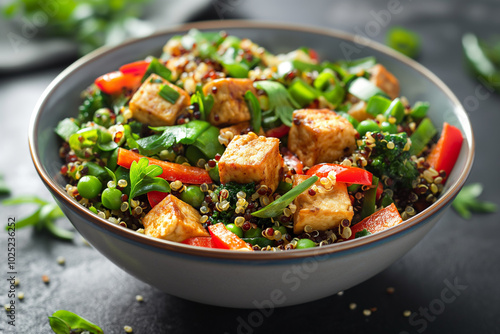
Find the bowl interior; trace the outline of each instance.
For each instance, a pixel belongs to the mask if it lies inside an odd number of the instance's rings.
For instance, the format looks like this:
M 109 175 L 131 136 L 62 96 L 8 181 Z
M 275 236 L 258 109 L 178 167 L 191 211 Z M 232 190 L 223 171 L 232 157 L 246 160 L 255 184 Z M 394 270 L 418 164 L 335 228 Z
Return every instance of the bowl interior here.
M 186 32 L 192 27 L 214 31 L 224 30 L 241 38 L 248 38 L 261 45 L 273 53 L 285 53 L 303 46 L 311 47 L 317 51 L 321 59 L 327 60 L 350 59 L 373 56 L 399 78 L 401 89 L 401 95 L 406 96 L 412 104 L 418 101 L 428 101 L 431 105 L 429 115 L 437 128 L 441 128 L 444 121 L 458 127 L 464 135 L 464 141 L 458 161 L 452 173 L 449 177 L 443 195 L 429 210 L 436 210 L 450 201 L 464 183 L 471 167 L 473 156 L 473 137 L 470 123 L 464 110 L 458 101 L 445 85 L 430 72 L 415 62 L 374 42 L 363 44 L 356 43 L 352 36 L 338 32 L 309 28 L 286 27 L 259 23 L 221 21 L 200 23 L 182 27 L 177 30 L 160 33 L 107 50 L 101 49 L 84 57 L 65 70 L 48 88 L 40 100 L 32 119 L 30 134 L 30 144 L 33 158 L 40 174 L 50 188 L 55 191 L 66 201 L 79 205 L 64 192 L 65 181 L 59 172 L 61 164 L 58 154 L 59 140 L 53 130 L 60 119 L 76 116 L 81 101 L 80 94 L 96 77 L 116 69 L 123 64 L 143 58 L 149 55 L 160 56 L 162 47 L 171 36 Z M 418 223 L 419 216 L 406 221 L 403 225 Z

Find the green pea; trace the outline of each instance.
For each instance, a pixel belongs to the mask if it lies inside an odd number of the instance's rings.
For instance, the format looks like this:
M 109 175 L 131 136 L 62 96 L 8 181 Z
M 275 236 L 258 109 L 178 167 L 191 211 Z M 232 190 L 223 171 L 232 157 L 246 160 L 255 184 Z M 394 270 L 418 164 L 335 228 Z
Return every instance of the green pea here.
M 186 188 L 181 194 L 180 198 L 185 202 L 196 208 L 202 207 L 201 206 L 205 196 L 198 186 L 192 185 L 191 185 L 186 187 Z
M 309 239 L 301 239 L 297 242 L 296 249 L 304 249 L 309 248 L 316 247 L 316 243 L 313 241 Z
M 234 224 L 232 223 L 228 224 L 227 223 L 226 227 L 228 230 L 235 234 L 239 237 L 242 238 L 244 234 L 242 229 Z
M 100 180 L 96 177 L 91 175 L 86 175 L 79 179 L 77 186 L 78 192 L 81 196 L 88 199 L 92 199 L 98 195 L 102 188 L 102 184 Z
M 388 132 L 392 134 L 398 133 L 397 132 L 397 125 L 395 124 L 390 123 L 390 122 L 385 121 L 381 123 L 380 128 L 383 132 Z
M 380 129 L 378 125 L 375 121 L 370 119 L 366 119 L 359 123 L 357 130 L 361 136 L 363 136 L 368 132 L 376 132 L 380 131 Z
M 244 237 L 246 238 L 250 238 L 261 237 L 262 235 L 262 229 L 259 227 L 255 228 L 252 228 L 244 232 Z
M 116 210 L 120 209 L 120 208 L 122 201 L 121 199 L 122 193 L 121 191 L 115 188 L 106 188 L 103 192 L 101 198 L 103 206 L 107 208 L 112 210 Z
M 115 116 L 110 109 L 106 108 L 101 108 L 96 111 L 94 115 L 93 120 L 96 124 L 98 124 L 107 128 L 114 124 L 115 118 Z

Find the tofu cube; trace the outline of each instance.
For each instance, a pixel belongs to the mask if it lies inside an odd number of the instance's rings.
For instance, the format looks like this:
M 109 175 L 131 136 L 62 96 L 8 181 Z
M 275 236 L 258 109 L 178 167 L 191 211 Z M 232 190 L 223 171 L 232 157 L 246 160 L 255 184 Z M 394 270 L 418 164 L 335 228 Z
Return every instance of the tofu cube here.
M 328 109 L 300 109 L 293 112 L 293 123 L 289 133 L 288 142 L 288 149 L 295 153 L 302 162 L 307 166 L 312 166 L 319 163 L 326 162 L 333 162 L 353 151 L 356 146 L 355 141 L 356 131 L 348 120 L 338 115 L 334 112 Z
M 348 114 L 354 118 L 359 122 L 360 122 L 367 119 L 373 119 L 374 117 L 366 111 L 367 103 L 364 101 L 359 101 L 355 103 L 354 103 L 348 111 Z
M 214 98 L 214 105 L 208 117 L 208 121 L 215 126 L 220 126 L 236 124 L 242 122 L 248 121 L 252 118 L 244 98 L 245 93 L 249 90 L 255 94 L 257 93 L 253 85 L 253 81 L 249 79 L 225 78 L 212 81 L 204 85 L 203 92 L 206 95 L 211 94 Z
M 399 82 L 395 76 L 390 72 L 381 64 L 377 64 L 367 71 L 371 74 L 370 81 L 383 91 L 388 94 L 391 99 L 395 99 L 399 96 L 400 90 Z
M 162 201 L 152 208 L 152 209 L 142 220 L 145 234 L 153 237 L 177 242 L 181 242 L 191 237 L 206 236 L 210 235 L 202 226 L 200 222 L 200 213 L 194 208 L 171 194 L 168 194 Z
M 155 74 L 151 74 L 144 82 L 138 90 L 133 96 L 129 104 L 130 110 L 134 118 L 143 123 L 153 126 L 167 126 L 174 125 L 179 114 L 187 108 L 190 104 L 190 95 L 182 89 Z M 180 94 L 174 105 L 159 95 L 162 85 L 168 85 Z
M 279 150 L 279 139 L 275 138 L 269 138 L 262 136 L 258 136 L 252 132 L 246 135 L 236 135 L 229 144 L 219 161 L 218 167 L 221 183 L 225 183 L 234 182 L 243 184 L 253 182 L 259 185 L 265 185 L 273 191 L 276 190 L 281 179 L 284 166 L 284 162 Z
M 293 218 L 294 222 L 294 233 L 299 234 L 303 232 L 306 225 L 310 225 L 315 230 L 321 231 L 331 229 L 338 226 L 342 220 L 347 219 L 351 221 L 354 213 L 352 205 L 347 191 L 347 187 L 345 183 L 336 183 L 333 188 L 323 193 L 318 192 L 312 197 L 307 190 L 294 199 L 294 203 L 297 207 L 296 211 Z M 305 180 L 310 176 L 302 175 L 295 175 L 293 184 L 296 186 Z M 319 179 L 315 184 L 318 187 L 322 186 Z

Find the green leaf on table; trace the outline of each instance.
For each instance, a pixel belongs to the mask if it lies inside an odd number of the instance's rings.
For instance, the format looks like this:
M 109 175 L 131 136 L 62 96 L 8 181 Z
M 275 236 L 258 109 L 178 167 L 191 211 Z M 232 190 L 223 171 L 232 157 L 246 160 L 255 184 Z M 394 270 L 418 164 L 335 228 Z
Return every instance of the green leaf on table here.
M 53 236 L 62 240 L 72 240 L 74 236 L 74 232 L 58 227 L 55 220 L 65 216 L 61 210 L 55 203 L 46 201 L 35 196 L 20 196 L 18 197 L 9 199 L 2 201 L 2 204 L 8 206 L 26 204 L 33 204 L 37 207 L 35 211 L 29 215 L 15 222 L 15 228 L 18 229 L 25 228 L 32 225 L 37 231 L 46 230 Z M 8 230 L 10 226 L 6 225 L 5 229 Z
M 52 316 L 49 316 L 49 322 L 52 329 L 56 334 L 61 334 L 78 333 L 87 331 L 91 334 L 103 334 L 103 331 L 100 327 L 86 319 L 76 314 L 69 311 L 64 310 L 60 310 L 53 313 Z
M 131 184 L 129 202 L 135 197 L 145 194 L 151 191 L 170 192 L 170 185 L 166 180 L 157 176 L 161 175 L 163 171 L 162 168 L 156 165 L 150 165 L 147 158 L 141 158 L 138 162 L 134 161 L 130 168 L 130 178 Z
M 452 204 L 453 207 L 457 212 L 460 215 L 465 219 L 469 219 L 473 213 L 491 213 L 497 211 L 497 204 L 491 202 L 479 200 L 478 198 L 481 194 L 483 190 L 483 186 L 479 183 L 473 183 L 463 187 L 459 194 L 456 197 Z

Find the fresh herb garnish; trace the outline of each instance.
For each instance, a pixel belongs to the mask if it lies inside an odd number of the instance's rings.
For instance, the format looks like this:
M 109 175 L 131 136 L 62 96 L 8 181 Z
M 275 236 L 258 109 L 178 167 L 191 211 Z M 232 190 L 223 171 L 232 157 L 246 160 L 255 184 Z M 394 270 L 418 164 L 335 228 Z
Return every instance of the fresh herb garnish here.
M 150 165 L 148 158 L 141 158 L 138 162 L 134 161 L 130 168 L 130 178 L 131 184 L 129 202 L 135 197 L 145 194 L 151 191 L 170 192 L 170 185 L 166 180 L 157 176 L 161 175 L 163 171 L 161 167 L 156 165 Z
M 51 328 L 56 334 L 65 334 L 87 332 L 91 334 L 103 334 L 103 330 L 99 326 L 76 314 L 69 311 L 64 310 L 60 310 L 55 312 L 50 316 L 48 317 Z
M 373 234 L 365 228 L 361 231 L 355 233 L 355 238 L 358 238 L 367 236 Z
M 253 216 L 261 218 L 270 218 L 275 217 L 281 214 L 286 207 L 298 196 L 303 192 L 312 186 L 319 178 L 318 176 L 314 175 L 305 180 L 293 188 L 282 196 L 265 207 L 257 211 L 252 213 Z
M 294 110 L 301 106 L 292 98 L 287 90 L 281 83 L 272 81 L 259 81 L 254 83 L 255 88 L 264 90 L 268 96 L 269 102 L 269 110 L 274 112 L 276 116 L 280 119 L 282 123 L 288 126 L 292 126 L 292 115 Z
M 172 104 L 175 104 L 178 99 L 180 95 L 180 93 L 173 88 L 168 84 L 163 84 L 165 85 L 162 85 L 159 92 L 158 93 L 163 99 Z
M 74 236 L 74 232 L 61 228 L 56 225 L 56 220 L 59 218 L 64 217 L 64 215 L 60 208 L 54 203 L 46 201 L 34 196 L 23 196 L 5 200 L 1 203 L 7 206 L 25 204 L 34 204 L 38 206 L 37 210 L 30 215 L 19 220 L 15 224 L 16 229 L 24 228 L 28 226 L 32 226 L 36 228 L 36 230 L 45 230 L 55 237 L 64 240 L 72 240 Z M 8 229 L 7 225 L 5 229 Z
M 477 213 L 491 213 L 497 211 L 497 204 L 491 202 L 479 200 L 478 198 L 481 194 L 483 190 L 483 186 L 479 183 L 473 183 L 463 187 L 462 189 L 456 197 L 452 204 L 453 208 L 457 211 L 457 213 L 465 219 L 469 219 L 472 212 Z
M 416 58 L 420 51 L 420 37 L 415 33 L 407 29 L 400 27 L 393 27 L 388 31 L 387 36 L 387 45 L 397 51 L 411 58 Z

